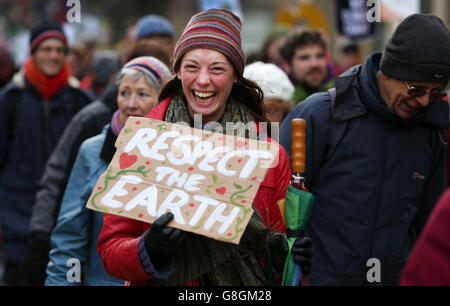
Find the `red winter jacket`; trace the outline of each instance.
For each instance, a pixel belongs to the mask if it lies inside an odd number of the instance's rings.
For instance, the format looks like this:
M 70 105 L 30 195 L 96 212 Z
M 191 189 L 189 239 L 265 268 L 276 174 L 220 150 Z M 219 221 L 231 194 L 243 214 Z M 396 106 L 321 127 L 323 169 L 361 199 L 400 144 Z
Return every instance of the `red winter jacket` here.
M 114 215 L 105 214 L 101 233 L 97 245 L 97 249 L 103 262 L 105 269 L 110 276 L 127 281 L 125 285 L 152 285 L 151 278 L 156 277 L 166 277 L 170 274 L 170 270 L 164 271 L 155 271 L 153 266 L 149 261 L 148 255 L 145 249 L 143 235 L 150 227 L 149 223 L 139 221 Z M 287 154 L 283 148 L 279 144 L 279 161 L 276 167 L 270 168 L 264 180 L 261 184 L 259 188 L 253 203 L 262 216 L 266 225 L 274 231 L 281 232 L 285 232 L 286 228 L 281 216 L 277 203 L 280 199 L 284 199 L 291 175 L 289 160 Z M 171 99 L 165 99 L 146 117 L 159 120 L 164 120 L 166 111 Z M 197 285 L 198 281 L 185 285 Z M 151 271 L 153 276 L 149 275 L 146 271 Z M 275 142 L 268 138 L 267 141 Z
M 449 235 L 450 231 L 450 190 L 447 190 L 440 199 L 429 218 L 425 227 L 412 251 L 403 271 L 400 281 L 400 285 L 407 286 L 450 286 L 450 239 Z

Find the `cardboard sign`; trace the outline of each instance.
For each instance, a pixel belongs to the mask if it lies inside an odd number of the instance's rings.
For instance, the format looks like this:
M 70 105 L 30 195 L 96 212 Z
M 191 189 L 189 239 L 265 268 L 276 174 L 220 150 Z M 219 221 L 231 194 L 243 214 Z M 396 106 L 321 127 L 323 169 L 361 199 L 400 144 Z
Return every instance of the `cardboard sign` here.
M 174 214 L 170 226 L 216 239 L 238 244 L 243 233 L 253 213 L 252 203 L 257 191 L 269 168 L 277 164 L 278 152 L 278 145 L 266 142 L 195 129 L 179 124 L 174 124 L 152 119 L 129 117 L 115 144 L 117 150 L 106 172 L 99 179 L 87 203 L 88 208 L 106 213 L 113 214 L 151 223 L 168 210 Z

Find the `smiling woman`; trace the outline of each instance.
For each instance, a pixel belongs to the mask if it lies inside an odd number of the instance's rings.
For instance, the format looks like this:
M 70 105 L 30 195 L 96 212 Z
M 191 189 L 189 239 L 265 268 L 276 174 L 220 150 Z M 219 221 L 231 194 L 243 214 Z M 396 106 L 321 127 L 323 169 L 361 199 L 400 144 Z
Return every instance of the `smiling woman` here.
M 279 148 L 278 164 L 274 163 L 262 180 L 253 202 L 254 211 L 238 245 L 212 239 L 168 226 L 176 213 L 159 210 L 155 221 L 151 224 L 118 216 L 105 214 L 103 228 L 97 245 L 97 249 L 109 274 L 135 285 L 264 285 L 269 283 L 261 264 L 261 254 L 266 251 L 267 258 L 282 258 L 278 261 L 265 262 L 266 266 L 273 266 L 279 273 L 283 267 L 288 244 L 284 240 L 285 225 L 276 202 L 284 199 L 290 176 L 290 166 L 286 153 L 282 147 L 276 144 Z M 194 128 L 194 116 L 202 115 L 202 126 L 196 128 L 207 129 L 207 124 L 216 121 L 227 135 L 243 135 L 239 127 L 246 126 L 246 138 L 257 138 L 259 134 L 248 131 L 248 125 L 256 131 L 258 122 L 265 122 L 262 91 L 257 84 L 243 77 L 245 61 L 240 34 L 241 20 L 227 9 L 211 9 L 197 14 L 192 17 L 176 45 L 174 53 L 174 70 L 177 75 L 162 88 L 159 98 L 159 103 L 147 117 L 173 123 L 185 123 Z M 310 249 L 306 248 L 304 256 L 309 257 Z M 281 243 L 273 244 L 274 239 Z M 267 137 L 266 141 L 274 142 Z
M 186 54 L 181 64 L 180 71 L 176 74 L 182 83 L 184 94 L 187 100 L 187 106 L 189 114 L 192 118 L 194 114 L 201 114 L 203 117 L 203 122 L 219 121 L 224 113 L 227 101 L 233 85 L 237 80 L 233 67 L 229 60 L 220 52 L 208 49 L 194 49 Z

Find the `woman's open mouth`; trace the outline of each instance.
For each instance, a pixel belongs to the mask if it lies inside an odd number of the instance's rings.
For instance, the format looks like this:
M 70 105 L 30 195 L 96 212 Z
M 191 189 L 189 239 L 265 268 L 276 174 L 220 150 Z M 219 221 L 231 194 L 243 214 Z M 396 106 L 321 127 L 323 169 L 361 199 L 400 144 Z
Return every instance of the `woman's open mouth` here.
M 214 92 L 203 92 L 193 91 L 193 95 L 196 97 L 197 101 L 201 104 L 207 104 L 211 102 L 216 95 L 216 93 Z

